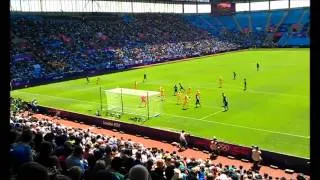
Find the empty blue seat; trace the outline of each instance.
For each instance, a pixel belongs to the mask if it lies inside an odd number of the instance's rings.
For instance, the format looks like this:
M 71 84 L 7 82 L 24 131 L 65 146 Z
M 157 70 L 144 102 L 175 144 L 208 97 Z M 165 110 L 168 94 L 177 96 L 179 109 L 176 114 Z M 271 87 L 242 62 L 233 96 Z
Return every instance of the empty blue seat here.
M 235 16 L 237 20 L 238 21 L 240 26 L 242 29 L 247 28 L 249 28 L 249 14 L 247 13 L 238 13 L 240 14 L 236 14 Z

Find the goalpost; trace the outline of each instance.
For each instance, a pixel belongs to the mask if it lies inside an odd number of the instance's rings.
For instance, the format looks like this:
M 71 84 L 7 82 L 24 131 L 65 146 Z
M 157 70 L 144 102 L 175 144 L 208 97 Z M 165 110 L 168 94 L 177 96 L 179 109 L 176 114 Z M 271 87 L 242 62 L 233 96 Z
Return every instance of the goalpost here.
M 149 118 L 159 116 L 162 112 L 162 102 L 160 96 L 160 92 L 153 91 L 141 90 L 122 88 L 115 88 L 113 89 L 105 90 L 105 92 L 107 100 L 107 112 L 110 113 L 114 113 L 129 114 L 133 115 L 147 117 L 149 120 Z M 142 98 L 143 96 L 146 101 L 146 103 L 142 103 Z

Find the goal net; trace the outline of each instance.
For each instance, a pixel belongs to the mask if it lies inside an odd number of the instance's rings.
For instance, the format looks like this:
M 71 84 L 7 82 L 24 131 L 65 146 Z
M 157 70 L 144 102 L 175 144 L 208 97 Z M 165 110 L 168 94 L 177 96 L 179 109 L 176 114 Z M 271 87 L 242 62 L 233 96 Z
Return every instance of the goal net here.
M 115 89 L 104 90 L 107 98 L 107 109 L 108 113 L 115 113 L 128 114 L 146 117 L 149 118 L 161 115 L 162 109 L 162 102 L 160 96 L 160 92 L 152 91 L 141 90 L 122 88 L 113 88 Z

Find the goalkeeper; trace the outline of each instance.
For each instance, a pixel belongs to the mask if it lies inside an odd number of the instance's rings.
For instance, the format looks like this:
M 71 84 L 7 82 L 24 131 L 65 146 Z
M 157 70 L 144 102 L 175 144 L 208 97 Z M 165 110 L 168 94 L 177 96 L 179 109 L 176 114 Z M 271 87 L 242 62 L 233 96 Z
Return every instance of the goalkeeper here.
M 147 97 L 145 96 L 141 96 L 141 107 L 145 107 L 146 107 L 147 101 Z M 143 105 L 144 106 L 142 106 L 142 105 Z

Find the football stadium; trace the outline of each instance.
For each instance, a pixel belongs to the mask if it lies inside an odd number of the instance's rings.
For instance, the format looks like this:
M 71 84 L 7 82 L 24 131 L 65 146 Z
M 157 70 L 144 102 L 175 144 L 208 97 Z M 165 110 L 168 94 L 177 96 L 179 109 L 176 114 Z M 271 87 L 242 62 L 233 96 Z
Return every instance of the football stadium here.
M 10 58 L 10 144 L 10 171 L 12 179 L 72 179 L 83 180 L 114 179 L 118 180 L 171 179 L 229 180 L 310 179 L 310 1 L 306 0 L 180 0 L 175 1 L 121 0 L 10 0 L 10 37 L 11 41 Z

